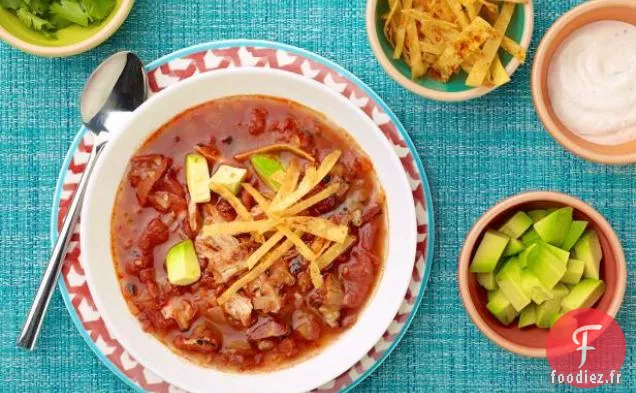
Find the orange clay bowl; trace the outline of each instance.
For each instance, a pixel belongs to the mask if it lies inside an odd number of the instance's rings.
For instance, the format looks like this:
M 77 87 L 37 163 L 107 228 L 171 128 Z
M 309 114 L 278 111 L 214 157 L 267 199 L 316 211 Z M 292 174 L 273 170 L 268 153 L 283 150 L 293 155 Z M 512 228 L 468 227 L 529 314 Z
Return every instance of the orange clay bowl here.
M 636 0 L 595 0 L 586 2 L 565 14 L 555 22 L 545 35 L 537 50 L 532 70 L 531 85 L 534 104 L 538 115 L 545 128 L 558 142 L 573 153 L 587 160 L 606 164 L 621 165 L 636 163 L 636 140 L 623 144 L 611 146 L 598 145 L 583 139 L 564 126 L 555 113 L 550 102 L 547 84 L 549 66 L 555 53 L 565 39 L 573 32 L 579 28 L 590 23 L 603 20 L 617 20 L 636 25 Z
M 459 259 L 458 272 L 459 290 L 465 307 L 471 319 L 482 332 L 497 345 L 516 354 L 531 357 L 545 357 L 548 330 L 534 327 L 518 329 L 516 321 L 506 327 L 493 317 L 487 309 L 487 291 L 479 285 L 474 274 L 469 272 L 469 265 L 486 229 L 499 227 L 518 210 L 558 208 L 569 206 L 573 207 L 575 219 L 589 221 L 589 227 L 598 233 L 603 252 L 603 258 L 601 262 L 600 277 L 606 284 L 606 291 L 594 307 L 614 317 L 622 304 L 626 287 L 626 262 L 622 247 L 616 234 L 608 222 L 593 208 L 579 199 L 556 192 L 528 192 L 511 197 L 499 203 L 483 215 L 473 227 L 467 237 Z

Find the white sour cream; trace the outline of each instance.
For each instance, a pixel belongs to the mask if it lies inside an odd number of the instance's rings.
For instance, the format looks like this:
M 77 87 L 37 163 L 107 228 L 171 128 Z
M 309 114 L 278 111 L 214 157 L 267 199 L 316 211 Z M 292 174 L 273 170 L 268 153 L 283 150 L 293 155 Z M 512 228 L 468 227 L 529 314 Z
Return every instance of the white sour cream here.
M 614 145 L 636 140 L 636 26 L 618 21 L 600 21 L 582 27 L 571 34 L 561 45 L 555 54 L 549 69 L 548 80 L 548 89 L 551 102 L 556 114 L 567 128 L 581 137 L 591 142 L 604 145 Z

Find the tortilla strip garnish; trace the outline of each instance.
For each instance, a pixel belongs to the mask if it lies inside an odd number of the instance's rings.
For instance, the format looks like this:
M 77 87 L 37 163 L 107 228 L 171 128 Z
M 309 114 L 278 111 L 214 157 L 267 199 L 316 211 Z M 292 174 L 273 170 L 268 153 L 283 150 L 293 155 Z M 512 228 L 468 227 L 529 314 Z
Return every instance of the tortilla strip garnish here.
M 270 210 L 275 213 L 283 211 L 291 206 L 301 199 L 312 190 L 315 186 L 319 184 L 322 180 L 333 168 L 342 154 L 340 150 L 335 150 L 324 158 L 317 170 L 312 167 L 308 167 L 303 178 L 295 191 L 283 198 L 275 204 L 270 204 Z
M 491 66 L 490 73 L 491 71 L 492 83 L 496 86 L 500 86 L 510 81 L 510 78 L 499 57 L 496 57 Z
M 250 194 L 261 208 L 265 211 L 269 208 L 270 202 L 256 189 L 250 184 L 248 183 L 242 183 L 242 187 Z
M 320 269 L 316 263 L 312 261 L 309 265 L 309 271 L 311 280 L 314 287 L 318 289 L 322 287 L 324 284 L 324 280 L 321 274 Z
M 410 19 L 407 15 L 400 13 L 400 20 L 397 31 L 395 35 L 394 49 L 393 56 L 394 59 L 399 59 L 402 55 L 404 47 L 406 34 L 406 27 L 409 20 Z M 410 9 L 412 5 L 412 0 L 404 0 L 404 4 L 402 5 L 402 9 Z
M 315 158 L 311 155 L 298 147 L 291 144 L 277 143 L 278 144 L 273 144 L 237 154 L 233 158 L 239 162 L 248 159 L 251 155 L 260 153 L 264 153 L 274 151 L 288 151 L 308 160 L 311 162 L 315 162 Z
M 324 218 L 305 216 L 299 216 L 295 217 L 291 217 L 283 219 L 284 223 L 292 228 L 305 232 L 339 243 L 343 243 L 346 239 L 348 232 L 348 226 L 336 224 Z
M 279 189 L 272 202 L 275 206 L 279 201 L 290 194 L 296 189 L 301 172 L 300 164 L 295 160 L 291 160 L 285 176 L 280 185 Z
M 294 205 L 283 212 L 283 216 L 293 216 L 305 210 L 327 198 L 336 193 L 340 189 L 341 185 L 340 183 L 335 183 L 324 189 L 312 196 Z
M 213 191 L 218 194 L 229 203 L 236 212 L 238 217 L 245 221 L 252 221 L 253 218 L 247 209 L 237 197 L 224 186 L 214 183 L 210 183 L 209 188 Z
M 422 55 L 418 33 L 415 21 L 409 17 L 406 29 L 406 42 L 407 52 L 410 60 L 411 72 L 411 78 L 416 79 L 425 75 L 428 69 L 428 64 L 423 64 Z
M 493 36 L 494 31 L 490 24 L 480 17 L 476 17 L 474 21 L 461 32 L 458 37 L 449 44 L 432 68 L 439 74 L 441 81 L 447 82 L 460 66 L 464 60 L 474 53 L 478 51 L 482 44 L 488 39 Z
M 516 5 L 512 3 L 505 3 L 502 8 L 501 12 L 494 25 L 494 29 L 498 34 L 491 38 L 485 44 L 482 52 L 478 57 L 466 81 L 466 85 L 473 87 L 481 86 L 489 73 L 492 63 L 497 55 L 501 42 L 511 20 Z
M 401 9 L 401 0 L 389 0 L 390 11 L 385 21 L 383 30 L 386 38 L 392 43 L 391 32 L 392 29 L 396 29 L 399 22 L 399 17 Z
M 285 237 L 285 235 L 282 231 L 278 231 L 259 247 L 255 252 L 251 254 L 245 262 L 246 265 L 249 271 L 257 264 L 259 260 L 265 256 L 277 243 Z
M 319 268 L 322 271 L 351 246 L 356 240 L 355 236 L 347 236 L 344 242 L 340 244 L 338 243 L 334 244 L 321 255 L 315 262 L 315 263 Z
M 415 20 L 419 21 L 424 24 L 440 27 L 442 28 L 457 29 L 459 28 L 457 24 L 449 22 L 442 20 L 436 19 L 430 14 L 424 11 L 419 10 L 415 9 L 403 9 L 401 13 L 409 16 Z
M 257 232 L 262 234 L 269 231 L 276 226 L 280 224 L 280 220 L 276 219 L 263 219 L 265 220 L 253 221 L 237 221 L 207 224 L 202 227 L 202 234 L 205 236 L 230 235 L 236 235 L 246 233 Z
M 450 8 L 457 19 L 457 22 L 462 30 L 469 26 L 469 21 L 466 15 L 463 10 L 462 5 L 456 0 L 446 0 L 446 2 Z
M 501 48 L 511 55 L 521 63 L 525 63 L 526 57 L 526 52 L 524 48 L 512 39 L 506 36 L 502 39 Z
M 286 253 L 293 247 L 293 243 L 288 238 L 276 248 L 269 253 L 264 259 L 251 270 L 236 281 L 219 297 L 217 299 L 217 303 L 222 306 L 231 297 L 246 285 L 257 278 L 268 269 Z
M 279 226 L 279 232 L 283 234 L 286 238 L 290 240 L 298 250 L 301 255 L 308 261 L 313 261 L 317 258 L 313 251 L 306 245 L 300 237 L 293 232 L 286 226 Z

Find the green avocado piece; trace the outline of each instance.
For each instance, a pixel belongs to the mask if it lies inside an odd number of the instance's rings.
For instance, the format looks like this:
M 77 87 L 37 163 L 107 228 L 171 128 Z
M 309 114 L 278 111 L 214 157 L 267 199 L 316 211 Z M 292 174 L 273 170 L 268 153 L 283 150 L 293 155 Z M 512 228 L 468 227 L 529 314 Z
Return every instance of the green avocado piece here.
M 569 293 L 570 291 L 566 285 L 562 283 L 558 283 L 554 288 L 549 290 L 550 296 L 553 299 L 562 299 L 566 297 Z
M 561 305 L 565 313 L 580 308 L 590 308 L 598 301 L 605 291 L 606 286 L 604 282 L 601 280 L 590 278 L 585 278 L 578 283 L 570 292 L 566 297 L 561 300 Z
M 536 243 L 533 243 L 522 251 L 519 255 L 519 262 L 521 267 L 525 269 L 527 266 L 527 261 L 529 256 L 532 255 L 538 251 L 536 249 L 535 251 Z
M 599 239 L 598 234 L 593 230 L 587 230 L 578 241 L 574 247 L 576 258 L 584 261 L 585 265 L 583 276 L 587 278 L 591 278 L 600 279 L 600 263 L 603 256 L 602 248 Z
M 523 236 L 522 234 L 521 241 L 527 246 L 529 246 L 541 240 L 541 238 L 535 230 L 534 228 L 529 229 Z
M 278 191 L 280 187 L 280 183 L 275 180 L 276 176 L 275 174 L 279 172 L 285 173 L 285 168 L 280 160 L 276 157 L 265 154 L 254 154 L 250 156 L 250 161 L 255 171 L 261 180 L 270 188 L 274 191 Z
M 584 261 L 577 259 L 571 259 L 568 261 L 566 273 L 564 275 L 561 280 L 563 283 L 575 285 L 581 280 L 583 274 L 585 263 Z
M 170 248 L 166 257 L 166 268 L 169 282 L 174 285 L 182 286 L 186 286 L 198 281 L 201 275 L 200 267 L 193 241 L 188 239 L 177 244 Z
M 560 248 L 544 242 L 541 242 L 540 244 L 558 258 L 565 265 L 566 265 L 570 258 L 570 252 L 564 250 Z
M 237 195 L 242 183 L 245 178 L 247 174 L 247 169 L 235 167 L 223 164 L 219 167 L 214 174 L 210 179 L 210 183 L 218 184 L 227 188 L 231 192 L 235 195 Z
M 546 210 L 536 209 L 537 210 L 532 210 L 527 213 L 529 217 L 531 217 L 533 221 L 533 222 L 537 222 L 543 218 L 547 216 L 547 214 L 548 214 Z
M 574 220 L 571 225 L 567 235 L 561 247 L 563 250 L 570 251 L 581 237 L 588 225 L 588 221 L 581 221 L 583 220 L 578 221 Z
M 548 249 L 538 244 L 527 258 L 527 267 L 547 288 L 552 289 L 561 280 L 567 269 L 565 264 Z
M 541 304 L 537 306 L 536 317 L 537 321 L 536 326 L 540 328 L 550 328 L 554 317 L 557 314 L 561 311 L 561 299 L 551 299 L 553 300 L 548 300 Z
M 489 273 L 494 271 L 510 239 L 506 236 L 495 231 L 489 230 L 485 234 L 476 252 L 470 267 L 470 271 L 474 273 Z
M 522 284 L 524 288 L 524 292 L 530 295 L 531 300 L 536 304 L 539 305 L 548 300 L 550 300 L 554 297 L 552 290 L 548 288 L 532 273 L 530 271 L 524 270 L 522 273 Z
M 512 239 L 517 239 L 522 235 L 533 225 L 533 221 L 527 214 L 522 211 L 519 211 L 502 226 L 499 230 L 502 233 L 508 236 Z
M 498 290 L 489 292 L 488 296 L 489 300 L 487 304 L 487 308 L 495 318 L 499 320 L 503 324 L 507 326 L 512 323 L 518 314 L 515 310 L 510 301 L 506 297 L 500 289 Z
M 480 285 L 487 290 L 494 290 L 498 289 L 498 286 L 495 278 L 495 274 L 496 273 L 493 272 L 489 273 L 477 273 L 477 280 Z
M 534 224 L 534 228 L 540 237 L 546 242 L 555 246 L 559 247 L 563 244 L 572 223 L 573 207 L 566 207 L 564 208 L 558 209 Z
M 504 257 L 508 257 L 516 255 L 523 251 L 526 247 L 523 242 L 517 239 L 511 239 L 506 248 L 503 255 Z
M 527 327 L 536 324 L 536 304 L 532 303 L 526 307 L 521 311 L 519 316 L 518 327 L 521 328 Z
M 518 259 L 513 257 L 504 264 L 496 276 L 497 284 L 506 297 L 512 304 L 516 311 L 519 312 L 529 304 L 530 304 L 531 300 L 524 290 L 522 279 L 522 270 L 519 264 Z
M 185 156 L 185 170 L 187 187 L 191 200 L 195 203 L 203 203 L 211 201 L 211 194 L 209 186 L 210 176 L 208 163 L 205 157 L 199 154 L 192 153 Z

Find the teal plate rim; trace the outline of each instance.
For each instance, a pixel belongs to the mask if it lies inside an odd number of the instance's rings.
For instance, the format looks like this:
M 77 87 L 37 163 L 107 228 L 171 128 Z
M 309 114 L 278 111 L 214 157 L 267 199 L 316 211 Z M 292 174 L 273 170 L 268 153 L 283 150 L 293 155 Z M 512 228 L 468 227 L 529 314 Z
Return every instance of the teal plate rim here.
M 363 381 L 377 369 L 389 356 L 395 349 L 408 330 L 413 321 L 425 294 L 432 267 L 435 237 L 433 202 L 430 186 L 423 164 L 415 146 L 409 135 L 397 117 L 384 101 L 369 87 L 357 77 L 338 64 L 321 56 L 301 48 L 276 42 L 261 40 L 238 39 L 215 41 L 190 46 L 163 56 L 147 64 L 145 68 L 150 71 L 173 60 L 195 53 L 207 50 L 241 46 L 257 46 L 283 50 L 300 55 L 329 67 L 335 70 L 358 86 L 382 108 L 389 117 L 406 143 L 415 161 L 422 184 L 426 201 L 426 207 L 428 223 L 426 258 L 420 291 L 411 311 L 402 328 L 384 354 L 362 375 L 345 388 L 342 392 L 349 392 Z M 101 362 L 122 381 L 137 392 L 146 392 L 140 386 L 136 384 L 125 375 L 99 350 L 84 328 L 72 304 L 63 277 L 58 279 L 58 287 L 73 323 L 89 347 Z M 58 214 L 61 195 L 66 173 L 74 154 L 83 138 L 87 130 L 83 125 L 73 139 L 70 147 L 66 154 L 57 179 L 52 204 L 50 220 L 50 232 L 51 246 L 55 245 L 58 235 Z

